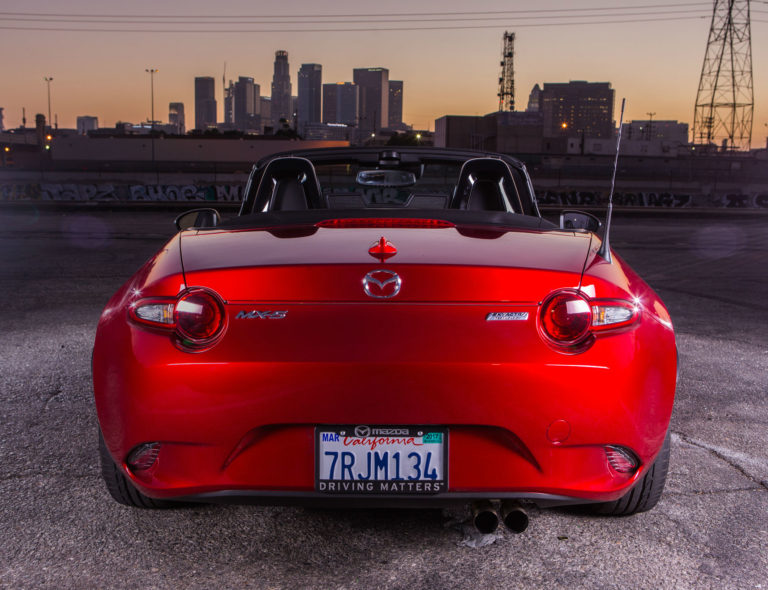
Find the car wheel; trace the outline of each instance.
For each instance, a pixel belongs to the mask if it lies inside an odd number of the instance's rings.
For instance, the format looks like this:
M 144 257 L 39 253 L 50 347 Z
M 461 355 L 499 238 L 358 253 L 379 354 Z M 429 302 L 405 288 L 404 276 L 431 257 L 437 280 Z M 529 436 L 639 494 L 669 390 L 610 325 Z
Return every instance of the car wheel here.
M 668 430 L 661 450 L 654 463 L 636 485 L 626 494 L 615 501 L 591 505 L 589 510 L 597 514 L 613 516 L 625 516 L 650 510 L 656 505 L 660 498 L 665 484 L 670 455 L 670 433 Z
M 107 488 L 114 500 L 123 505 L 141 508 L 166 508 L 180 505 L 173 502 L 154 499 L 147 496 L 138 491 L 124 474 L 118 468 L 108 451 L 101 431 L 99 431 L 99 450 L 101 466 L 101 472 Z

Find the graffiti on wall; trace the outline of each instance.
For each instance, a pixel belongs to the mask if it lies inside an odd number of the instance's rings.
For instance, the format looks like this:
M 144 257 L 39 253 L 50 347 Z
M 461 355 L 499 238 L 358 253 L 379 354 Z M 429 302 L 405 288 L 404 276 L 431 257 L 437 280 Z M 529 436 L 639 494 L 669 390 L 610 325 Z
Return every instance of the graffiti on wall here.
M 0 184 L 0 202 L 17 201 L 126 202 L 238 202 L 242 199 L 244 185 L 135 185 L 91 184 L 21 183 L 17 184 Z M 622 207 L 665 208 L 693 208 L 700 207 L 723 208 L 768 208 L 768 192 L 749 193 L 703 194 L 668 192 L 636 192 L 615 192 L 614 205 Z M 560 207 L 601 207 L 607 205 L 608 194 L 600 191 L 554 190 L 544 190 L 537 194 L 538 203 L 543 206 Z
M 725 208 L 768 208 L 768 193 L 754 193 L 750 194 L 732 193 L 716 195 L 710 195 L 664 192 L 639 192 L 615 192 L 613 201 L 615 206 L 654 208 L 689 208 L 702 207 Z M 608 194 L 597 191 L 556 191 L 549 190 L 536 193 L 539 204 L 543 206 L 566 207 L 599 207 L 606 206 L 608 201 Z
M 165 202 L 174 201 L 202 201 L 239 202 L 242 197 L 243 185 L 237 185 L 137 185 L 87 184 L 71 184 L 41 183 L 39 184 L 16 184 L 0 185 L 0 201 L 23 201 L 27 200 L 46 201 L 110 202 L 143 201 Z

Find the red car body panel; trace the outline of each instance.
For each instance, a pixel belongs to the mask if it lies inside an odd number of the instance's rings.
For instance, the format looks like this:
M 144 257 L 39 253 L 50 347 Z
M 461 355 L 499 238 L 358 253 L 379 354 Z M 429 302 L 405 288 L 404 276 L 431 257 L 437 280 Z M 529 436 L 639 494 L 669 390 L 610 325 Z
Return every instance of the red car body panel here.
M 116 463 L 143 494 L 158 499 L 233 493 L 312 497 L 321 495 L 315 490 L 315 426 L 327 424 L 438 425 L 448 428 L 448 497 L 548 497 L 576 501 L 608 501 L 623 496 L 653 462 L 662 445 L 671 417 L 677 368 L 674 336 L 669 315 L 657 295 L 616 255 L 610 264 L 597 254 L 600 239 L 588 232 L 444 228 L 296 228 L 186 230 L 174 238 L 109 301 L 97 329 L 93 363 L 96 408 L 106 444 Z M 618 299 L 636 304 L 639 319 L 627 328 L 596 333 L 593 343 L 579 352 L 558 350 L 542 337 L 538 323 L 540 305 L 551 292 L 564 288 L 579 290 L 592 299 Z M 148 297 L 172 297 L 194 285 L 212 289 L 223 299 L 226 319 L 223 334 L 212 347 L 194 353 L 177 347 L 170 332 L 130 322 L 127 311 L 135 302 Z M 391 299 L 373 300 L 363 292 L 362 277 L 379 267 L 397 272 L 403 281 L 400 293 Z M 607 464 L 605 444 L 629 447 L 641 461 L 640 469 L 631 475 L 619 474 Z M 136 473 L 125 465 L 129 450 L 151 440 L 163 444 L 157 461 L 150 469 Z M 383 263 L 367 252 L 383 235 L 398 251 Z M 528 312 L 526 321 L 485 321 L 489 313 Z M 255 310 L 281 313 L 279 318 L 236 316 Z

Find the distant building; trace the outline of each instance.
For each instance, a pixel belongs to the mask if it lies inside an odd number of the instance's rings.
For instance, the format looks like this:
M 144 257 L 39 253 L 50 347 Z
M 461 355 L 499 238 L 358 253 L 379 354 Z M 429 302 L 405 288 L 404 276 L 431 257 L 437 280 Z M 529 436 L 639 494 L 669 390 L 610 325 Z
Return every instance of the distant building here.
M 353 141 L 357 129 L 343 124 L 330 123 L 306 123 L 304 130 L 304 140 L 324 140 L 347 141 Z
M 242 75 L 234 85 L 233 100 L 233 111 L 235 128 L 241 131 L 260 131 L 260 86 L 254 83 L 254 79 L 250 77 L 242 77 Z
M 233 81 L 230 79 L 228 84 L 224 89 L 224 113 L 223 122 L 225 128 L 234 128 L 234 99 L 235 89 Z
M 292 90 L 289 71 L 288 52 L 283 50 L 278 50 L 275 55 L 273 79 L 271 86 L 271 115 L 272 125 L 275 132 L 281 128 L 281 119 L 285 120 L 289 126 L 292 125 L 293 112 L 292 103 Z
M 3 108 L 0 108 L 0 132 L 4 131 L 4 119 Z
M 321 123 L 322 78 L 322 65 L 311 63 L 302 65 L 298 73 L 298 106 L 297 110 L 298 128 L 298 133 L 303 136 L 305 132 L 305 128 L 308 123 Z
M 87 135 L 89 131 L 94 131 L 98 129 L 98 118 L 95 116 L 78 116 L 76 120 L 77 126 L 77 135 Z
M 581 136 L 599 138 L 611 138 L 614 134 L 613 111 L 615 93 L 609 83 L 591 83 L 583 81 L 572 81 L 568 83 L 545 83 L 542 91 L 541 106 L 544 136 L 553 138 L 567 136 Z
M 348 82 L 341 83 L 323 84 L 323 109 L 322 122 L 330 124 L 343 124 L 349 126 L 356 126 L 358 121 L 359 111 L 359 87 L 355 84 Z
M 403 81 L 390 80 L 389 83 L 388 127 L 394 129 L 398 129 L 402 127 L 403 123 L 402 117 L 403 109 Z
M 542 91 L 538 83 L 533 87 L 530 94 L 527 107 L 525 112 L 541 112 L 541 107 Z
M 171 102 L 169 105 L 169 118 L 168 116 L 169 125 L 174 129 L 174 133 L 178 135 L 183 135 L 186 133 L 185 118 L 184 104 L 180 102 Z
M 217 103 L 215 97 L 215 81 L 213 77 L 195 77 L 195 128 L 202 131 L 211 127 L 215 127 L 217 123 Z
M 358 127 L 362 135 L 374 134 L 389 125 L 389 71 L 385 68 L 360 68 L 353 70 L 353 81 L 359 88 L 359 120 Z
M 671 120 L 634 120 L 622 125 L 622 141 L 626 140 L 635 141 L 639 140 L 668 142 L 678 144 L 688 144 L 688 139 L 689 127 L 687 123 L 681 123 Z
M 268 134 L 273 132 L 272 124 L 272 106 L 271 97 L 260 96 L 260 107 L 261 133 Z
M 514 154 L 542 153 L 542 116 L 538 113 L 502 111 L 494 112 L 484 116 L 445 116 L 435 120 L 434 146 L 439 147 L 493 151 Z

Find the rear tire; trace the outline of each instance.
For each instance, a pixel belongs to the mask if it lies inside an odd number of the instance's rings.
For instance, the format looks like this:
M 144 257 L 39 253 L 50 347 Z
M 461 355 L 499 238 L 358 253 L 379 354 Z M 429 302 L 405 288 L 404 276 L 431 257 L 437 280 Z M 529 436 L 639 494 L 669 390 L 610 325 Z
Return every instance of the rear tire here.
M 113 460 L 107 448 L 101 431 L 99 431 L 99 450 L 101 466 L 101 473 L 107 488 L 113 499 L 119 503 L 131 507 L 155 509 L 167 508 L 180 505 L 169 501 L 153 499 L 143 494 L 135 488 L 128 478 L 121 472 Z
M 661 450 L 652 466 L 627 494 L 615 501 L 596 504 L 589 506 L 589 510 L 596 514 L 612 516 L 626 516 L 650 510 L 658 503 L 665 485 L 670 456 L 670 434 L 668 430 Z

